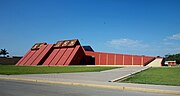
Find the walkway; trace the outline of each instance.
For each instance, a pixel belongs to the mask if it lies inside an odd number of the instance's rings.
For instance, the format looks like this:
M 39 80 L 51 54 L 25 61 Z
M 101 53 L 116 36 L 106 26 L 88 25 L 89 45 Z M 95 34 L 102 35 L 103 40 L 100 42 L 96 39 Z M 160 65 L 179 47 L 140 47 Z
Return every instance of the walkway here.
M 170 94 L 176 94 L 180 95 L 180 86 L 173 86 L 157 85 L 139 84 L 128 83 L 124 83 L 108 82 L 111 81 L 115 80 L 118 78 L 122 78 L 136 72 L 138 72 L 147 68 L 149 67 L 123 67 L 125 68 L 120 68 L 106 71 L 98 72 L 88 72 L 74 73 L 70 73 L 52 74 L 38 74 L 20 75 L 0 75 L 0 79 L 20 80 L 27 81 L 40 82 L 58 84 L 72 85 L 79 86 L 87 86 L 92 87 L 105 88 L 123 90 L 130 90 L 148 92 L 152 92 Z
M 110 70 L 98 72 L 88 72 L 72 73 L 64 73 L 58 74 L 60 73 L 54 74 L 37 74 L 15 75 L 4 75 L 6 78 L 7 76 L 10 77 L 22 78 L 35 79 L 52 80 L 59 81 L 59 80 L 68 81 L 74 80 L 81 81 L 93 81 L 104 82 L 108 82 L 112 80 L 116 80 L 115 79 L 129 75 L 132 73 L 137 72 L 137 71 L 146 69 L 149 67 L 123 67 L 125 68 L 121 68 Z
M 161 65 L 163 58 L 156 58 L 156 59 L 149 63 L 147 66 L 156 67 L 161 67 L 163 65 Z

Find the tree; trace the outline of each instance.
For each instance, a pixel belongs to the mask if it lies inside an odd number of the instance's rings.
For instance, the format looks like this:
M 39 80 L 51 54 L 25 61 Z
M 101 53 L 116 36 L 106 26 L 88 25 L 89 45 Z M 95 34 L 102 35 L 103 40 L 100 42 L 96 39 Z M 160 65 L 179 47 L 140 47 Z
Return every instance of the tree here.
M 171 54 L 165 55 L 165 60 L 168 61 L 176 61 L 177 64 L 180 64 L 180 53 L 176 54 L 169 55 Z
M 5 49 L 1 49 L 0 51 L 0 55 L 3 55 L 4 57 L 8 54 L 9 54 L 7 50 Z

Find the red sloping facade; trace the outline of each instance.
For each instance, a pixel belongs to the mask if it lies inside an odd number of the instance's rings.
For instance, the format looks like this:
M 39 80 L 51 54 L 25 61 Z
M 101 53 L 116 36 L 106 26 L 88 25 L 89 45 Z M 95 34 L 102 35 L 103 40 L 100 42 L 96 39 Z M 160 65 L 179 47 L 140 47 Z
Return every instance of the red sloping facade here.
M 82 47 L 77 39 L 72 39 L 74 40 L 67 40 L 59 41 L 55 44 L 40 43 L 36 43 L 24 56 L 16 65 L 19 66 L 35 66 L 39 65 L 48 66 L 60 66 L 77 65 L 84 64 L 84 65 L 88 64 L 103 65 L 125 65 L 134 66 L 132 65 L 140 66 L 144 66 L 148 63 L 152 61 L 155 57 L 147 56 L 141 56 L 125 54 L 117 54 L 111 53 L 99 52 L 85 51 Z
M 52 61 L 57 54 L 60 50 L 61 49 L 54 49 L 47 59 L 45 61 L 43 64 L 44 66 L 48 66 Z
M 72 51 L 71 53 L 64 64 L 65 65 L 67 66 L 67 64 L 68 66 L 74 57 L 76 53 L 77 55 L 77 52 L 80 46 L 76 46 Z
M 37 57 L 38 59 L 38 57 L 43 51 L 46 47 L 48 45 L 43 45 L 40 49 L 36 51 L 26 63 L 27 66 L 29 66 L 34 62 Z
M 28 63 L 27 65 L 28 60 L 30 60 L 33 55 L 34 55 L 37 50 L 34 50 L 30 51 L 30 52 L 26 58 L 24 58 L 24 60 L 20 63 L 24 66 L 28 66 Z M 22 59 L 23 59 L 23 58 L 22 57 Z
M 31 65 L 31 66 L 35 66 L 39 64 L 41 64 L 45 61 L 47 57 L 51 52 L 53 45 L 54 44 L 49 44 L 47 45 L 46 46 L 44 50 L 43 50 L 35 60 Z M 44 44 L 44 46 L 45 46 L 45 45 Z
M 67 48 L 67 49 L 61 58 L 56 65 L 59 66 L 68 65 L 66 64 L 65 63 L 71 54 L 74 49 L 75 48 Z
M 21 66 L 25 63 L 21 63 L 23 62 L 25 58 L 28 58 L 26 57 L 30 54 L 31 50 L 29 50 L 17 63 L 16 65 L 19 66 Z
M 56 66 L 58 62 L 62 57 L 66 51 L 68 49 L 66 48 L 62 48 L 61 50 L 60 48 L 57 54 L 52 60 L 53 61 L 48 64 L 51 66 Z M 52 58 L 52 57 L 51 56 L 51 58 Z
M 43 62 L 46 58 L 45 57 L 50 54 L 51 49 L 53 45 L 54 44 L 50 44 L 46 45 L 42 45 L 42 47 L 41 48 L 36 50 L 32 50 L 30 49 L 22 59 L 21 57 L 21 60 L 15 65 L 20 66 L 34 66 L 38 65 L 38 64 Z
M 75 65 L 80 64 L 82 59 L 85 55 L 85 54 L 82 47 L 80 46 L 76 46 L 72 53 L 68 59 L 65 64 L 68 65 Z

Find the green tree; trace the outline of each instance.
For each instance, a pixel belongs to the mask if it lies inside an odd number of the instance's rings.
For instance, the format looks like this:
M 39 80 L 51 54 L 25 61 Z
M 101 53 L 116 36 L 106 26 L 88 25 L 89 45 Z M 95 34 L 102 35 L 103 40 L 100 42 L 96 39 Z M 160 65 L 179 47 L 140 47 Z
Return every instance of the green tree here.
M 165 55 L 165 60 L 168 61 L 176 61 L 177 64 L 180 64 L 180 53 L 176 54 L 171 54 Z
M 1 49 L 0 51 L 0 55 L 3 55 L 4 57 L 8 54 L 9 54 L 7 50 L 5 49 Z

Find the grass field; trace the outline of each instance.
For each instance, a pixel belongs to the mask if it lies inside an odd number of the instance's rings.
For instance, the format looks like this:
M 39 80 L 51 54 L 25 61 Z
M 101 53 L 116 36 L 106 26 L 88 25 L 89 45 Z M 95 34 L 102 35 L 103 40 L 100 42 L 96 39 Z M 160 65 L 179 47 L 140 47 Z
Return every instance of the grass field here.
M 42 66 L 21 66 L 5 65 L 0 65 L 0 74 L 8 75 L 17 74 L 40 74 L 55 73 L 63 73 L 78 72 L 97 72 L 107 70 L 113 69 L 115 68 L 119 68 L 117 67 L 97 67 L 91 66 L 93 67 L 81 66 L 54 66 L 50 67 Z
M 149 84 L 166 85 L 169 85 L 180 86 L 180 67 L 163 67 L 161 68 L 151 68 L 142 72 L 141 72 L 129 77 L 126 79 L 120 82 L 132 83 L 136 83 Z

